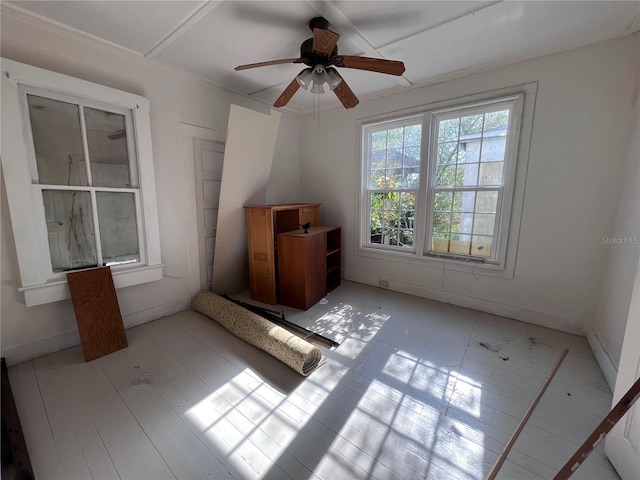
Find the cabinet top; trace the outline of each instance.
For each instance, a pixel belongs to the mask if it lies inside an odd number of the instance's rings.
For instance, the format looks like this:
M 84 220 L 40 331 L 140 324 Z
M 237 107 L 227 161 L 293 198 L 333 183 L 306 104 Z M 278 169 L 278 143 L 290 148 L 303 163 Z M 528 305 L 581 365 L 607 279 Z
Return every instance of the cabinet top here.
M 244 208 L 259 208 L 277 210 L 282 210 L 295 209 L 303 207 L 318 207 L 322 204 L 318 203 L 292 203 L 290 204 L 284 204 L 262 205 L 245 205 Z
M 287 232 L 279 233 L 278 236 L 298 236 L 302 237 L 323 234 L 330 231 L 337 230 L 341 228 L 340 226 L 327 226 L 318 225 L 309 227 L 308 233 L 304 233 L 304 229 L 293 230 Z

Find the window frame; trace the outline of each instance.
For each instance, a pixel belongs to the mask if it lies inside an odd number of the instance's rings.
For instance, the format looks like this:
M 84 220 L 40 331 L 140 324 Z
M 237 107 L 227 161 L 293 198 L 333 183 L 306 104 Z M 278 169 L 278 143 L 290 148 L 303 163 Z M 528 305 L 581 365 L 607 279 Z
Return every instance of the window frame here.
M 363 118 L 358 121 L 360 140 L 360 182 L 357 223 L 356 254 L 380 259 L 423 264 L 434 267 L 462 271 L 512 278 L 514 273 L 523 202 L 537 86 L 537 82 L 533 82 L 432 103 L 398 111 L 392 114 Z M 494 262 L 471 256 L 428 251 L 433 216 L 432 184 L 436 162 L 432 150 L 437 147 L 435 122 L 436 116 L 505 102 L 515 101 L 514 118 L 510 119 L 509 132 L 515 132 L 508 140 L 506 148 L 513 154 L 513 162 L 505 162 L 505 182 L 502 195 L 509 197 L 501 202 L 502 208 L 497 237 L 497 247 L 499 251 Z M 420 186 L 416 201 L 415 218 L 414 249 L 384 248 L 369 243 L 368 204 L 368 176 L 370 172 L 370 156 L 367 129 L 387 124 L 392 126 L 395 121 L 423 116 Z
M 76 96 L 30 86 L 22 84 L 18 88 L 22 110 L 22 118 L 32 183 L 32 188 L 35 189 L 34 195 L 42 198 L 44 190 L 53 191 L 61 191 L 86 192 L 90 194 L 92 210 L 92 223 L 94 227 L 97 265 L 104 265 L 103 260 L 101 230 L 97 204 L 96 193 L 103 192 L 130 193 L 134 195 L 138 244 L 138 251 L 141 261 L 128 264 L 128 269 L 145 264 L 146 254 L 146 247 L 144 239 L 144 230 L 140 194 L 140 186 L 138 170 L 138 162 L 136 150 L 136 138 L 133 126 L 133 118 L 132 109 L 101 103 Z M 78 110 L 80 125 L 80 133 L 83 146 L 83 159 L 85 166 L 88 185 L 65 185 L 41 183 L 37 163 L 28 99 L 29 94 L 79 106 Z M 95 186 L 94 175 L 94 168 L 95 160 L 91 158 L 87 141 L 87 128 L 85 124 L 84 111 L 85 107 L 118 114 L 124 117 L 127 140 L 127 150 L 129 165 L 130 187 L 107 187 Z M 50 264 L 51 268 L 47 276 L 52 280 L 65 280 L 67 272 L 55 272 Z M 125 267 L 122 265 L 111 265 L 112 271 L 119 271 Z M 40 230 L 42 235 L 48 235 L 45 221 Z
M 49 250 L 42 190 L 51 186 L 39 183 L 30 120 L 24 109 L 27 93 L 74 103 L 83 102 L 89 106 L 116 113 L 129 112 L 125 117 L 130 157 L 135 159 L 138 186 L 130 189 L 114 189 L 118 191 L 138 190 L 136 209 L 141 262 L 111 266 L 116 289 L 162 279 L 162 270 L 149 113 L 149 102 L 146 98 L 65 75 L 2 58 L 2 166 L 21 280 L 18 290 L 24 293 L 26 306 L 38 305 L 70 298 L 65 272 L 53 272 Z M 53 185 L 54 189 L 82 191 L 110 191 L 108 187 Z

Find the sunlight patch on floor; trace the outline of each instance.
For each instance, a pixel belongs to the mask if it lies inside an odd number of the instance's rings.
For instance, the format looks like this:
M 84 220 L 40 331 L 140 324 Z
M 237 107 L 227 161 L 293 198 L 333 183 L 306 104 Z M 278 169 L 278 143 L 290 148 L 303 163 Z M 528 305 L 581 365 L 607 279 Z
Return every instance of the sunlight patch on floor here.
M 456 394 L 451 397 L 451 405 L 478 418 L 481 418 L 481 408 L 482 384 L 458 372 L 451 372 L 450 378 L 454 381 Z

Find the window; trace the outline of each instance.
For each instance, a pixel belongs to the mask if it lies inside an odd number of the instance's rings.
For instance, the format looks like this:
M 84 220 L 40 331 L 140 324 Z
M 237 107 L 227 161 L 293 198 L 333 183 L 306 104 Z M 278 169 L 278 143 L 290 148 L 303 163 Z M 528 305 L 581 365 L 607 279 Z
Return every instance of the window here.
M 159 279 L 162 275 L 148 113 L 148 101 L 141 97 L 3 59 L 2 98 L 2 160 L 23 290 L 27 306 L 68 298 L 66 272 L 105 265 L 112 266 L 116 288 Z
M 441 258 L 470 263 L 491 269 L 506 269 L 508 243 L 516 244 L 517 229 L 510 235 L 511 220 L 517 160 L 525 173 L 535 84 L 522 89 L 509 89 L 518 92 L 492 98 L 475 97 L 456 105 L 438 105 L 412 115 L 363 124 L 363 151 L 360 252 L 379 255 L 402 254 L 406 257 L 428 259 Z M 525 102 L 532 104 L 527 108 L 526 122 L 522 121 Z M 518 191 L 517 202 L 521 204 L 523 191 Z M 522 134 L 525 123 L 528 131 Z

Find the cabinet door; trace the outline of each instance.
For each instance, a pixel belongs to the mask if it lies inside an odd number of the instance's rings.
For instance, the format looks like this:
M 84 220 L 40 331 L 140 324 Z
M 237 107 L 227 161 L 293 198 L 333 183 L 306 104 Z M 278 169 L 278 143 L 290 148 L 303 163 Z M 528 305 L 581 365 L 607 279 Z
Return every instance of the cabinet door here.
M 274 256 L 273 219 L 272 210 L 264 208 L 246 208 L 248 239 L 248 249 L 250 276 L 250 286 L 252 299 L 266 303 L 271 304 L 277 304 Z
M 316 303 L 326 294 L 324 246 L 325 242 L 324 233 L 313 235 L 278 235 L 279 251 L 278 255 L 280 298 L 280 304 L 306 310 Z

